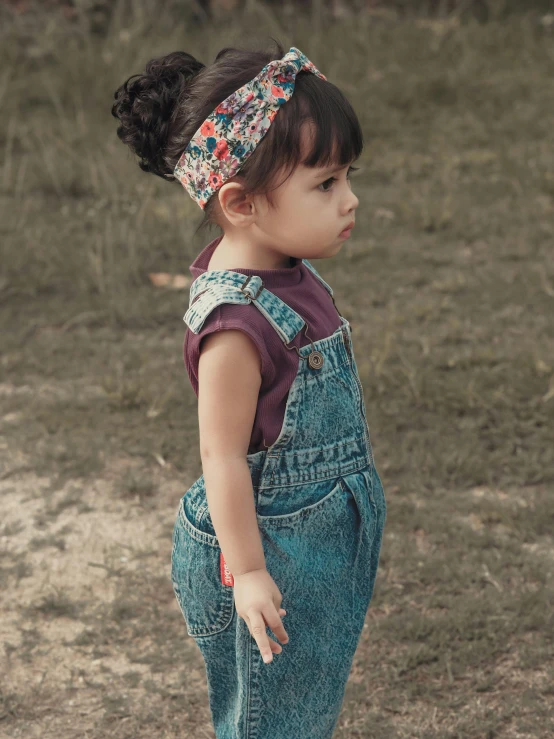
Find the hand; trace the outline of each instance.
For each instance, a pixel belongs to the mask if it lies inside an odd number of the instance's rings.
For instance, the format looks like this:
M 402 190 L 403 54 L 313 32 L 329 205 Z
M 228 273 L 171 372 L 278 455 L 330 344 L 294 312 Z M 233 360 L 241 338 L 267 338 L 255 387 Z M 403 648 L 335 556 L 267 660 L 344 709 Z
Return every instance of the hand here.
M 280 608 L 282 596 L 276 584 L 266 568 L 248 572 L 234 577 L 234 596 L 237 614 L 244 619 L 261 652 L 264 662 L 268 663 L 272 661 L 272 653 L 280 653 L 282 649 L 281 645 L 269 638 L 266 632 L 266 624 L 282 643 L 287 643 L 289 639 L 282 622 L 281 617 L 286 615 L 286 609 Z

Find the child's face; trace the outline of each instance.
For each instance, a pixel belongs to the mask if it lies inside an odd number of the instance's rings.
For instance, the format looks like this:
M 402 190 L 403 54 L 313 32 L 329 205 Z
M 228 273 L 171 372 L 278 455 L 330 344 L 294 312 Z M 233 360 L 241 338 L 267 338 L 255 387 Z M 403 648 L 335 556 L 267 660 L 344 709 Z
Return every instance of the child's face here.
M 270 208 L 265 198 L 254 197 L 258 215 L 254 229 L 265 246 L 292 257 L 305 258 L 323 258 L 333 256 L 347 240 L 341 233 L 356 218 L 355 213 L 359 200 L 353 192 L 347 176 L 349 165 L 339 167 L 335 165 L 325 168 L 309 168 L 300 164 L 288 179 L 272 193 L 275 208 Z

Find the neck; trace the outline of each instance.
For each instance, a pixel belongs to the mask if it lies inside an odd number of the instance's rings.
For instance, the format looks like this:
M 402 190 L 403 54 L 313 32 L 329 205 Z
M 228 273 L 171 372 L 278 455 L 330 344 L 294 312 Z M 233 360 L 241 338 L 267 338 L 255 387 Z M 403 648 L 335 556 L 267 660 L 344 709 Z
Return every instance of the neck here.
M 224 233 L 216 246 L 209 264 L 225 264 L 231 266 L 239 266 L 245 268 L 262 270 L 287 268 L 292 266 L 291 257 L 275 250 L 257 245 L 251 245 L 244 240 L 238 241 Z

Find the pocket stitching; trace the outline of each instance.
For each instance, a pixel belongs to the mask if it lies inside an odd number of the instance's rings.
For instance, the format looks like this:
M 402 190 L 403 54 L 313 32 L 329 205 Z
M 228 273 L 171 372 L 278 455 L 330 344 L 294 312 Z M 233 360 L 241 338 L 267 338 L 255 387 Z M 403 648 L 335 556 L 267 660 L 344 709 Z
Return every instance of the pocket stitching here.
M 177 582 L 172 579 L 172 583 L 173 589 L 177 602 L 185 623 L 188 635 L 194 638 L 199 637 L 207 638 L 218 634 L 228 628 L 232 621 L 234 614 L 234 598 L 230 599 L 230 604 L 225 602 L 221 605 L 226 609 L 222 613 L 221 618 L 211 626 L 207 627 L 192 627 L 189 623 L 181 599 L 181 592 Z M 228 611 L 229 613 L 227 622 L 225 623 Z M 229 599 L 225 593 L 225 595 L 226 601 Z M 228 609 L 229 604 L 231 607 L 229 612 Z
M 225 608 L 219 620 L 209 627 L 190 627 L 186 621 L 188 634 L 193 637 L 210 637 L 222 632 L 230 625 L 233 619 L 234 611 L 234 594 L 232 588 L 229 588 L 230 599 L 224 591 L 225 600 L 222 605 L 222 609 Z M 225 587 L 229 586 L 221 586 Z
M 191 536 L 195 539 L 200 542 L 216 548 L 220 548 L 219 542 L 217 536 L 202 531 L 196 528 L 188 518 L 187 518 L 184 507 L 184 496 L 179 505 L 178 515 L 181 522 L 189 534 Z

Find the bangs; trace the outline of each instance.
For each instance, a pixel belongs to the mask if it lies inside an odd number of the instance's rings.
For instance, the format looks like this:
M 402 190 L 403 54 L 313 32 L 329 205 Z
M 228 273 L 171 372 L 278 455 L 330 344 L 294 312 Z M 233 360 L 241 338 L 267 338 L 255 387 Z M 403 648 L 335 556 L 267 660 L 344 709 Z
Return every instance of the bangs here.
M 343 93 L 333 84 L 315 77 L 309 73 L 301 73 L 305 81 L 301 88 L 301 94 L 297 99 L 297 111 L 294 111 L 292 125 L 293 135 L 298 141 L 294 148 L 303 154 L 300 163 L 310 168 L 334 166 L 344 166 L 359 157 L 363 149 L 363 136 L 361 126 L 355 111 Z M 300 141 L 301 136 L 306 142 Z M 305 123 L 312 125 L 301 125 Z

